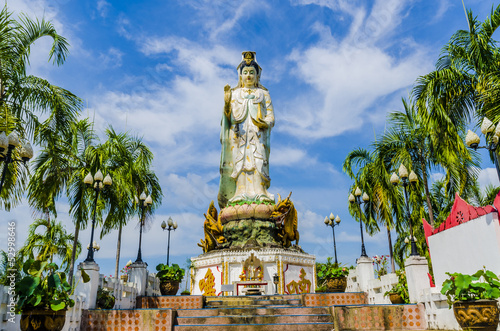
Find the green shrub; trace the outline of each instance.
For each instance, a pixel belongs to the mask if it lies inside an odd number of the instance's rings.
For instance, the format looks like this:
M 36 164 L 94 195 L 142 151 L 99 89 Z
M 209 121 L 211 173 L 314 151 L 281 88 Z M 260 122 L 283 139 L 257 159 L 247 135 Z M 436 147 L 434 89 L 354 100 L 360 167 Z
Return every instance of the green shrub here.
M 181 282 L 183 278 L 185 273 L 184 269 L 180 268 L 177 264 L 172 264 L 172 266 L 168 266 L 164 264 L 160 264 L 156 266 L 157 273 L 156 276 L 160 281 L 176 281 Z

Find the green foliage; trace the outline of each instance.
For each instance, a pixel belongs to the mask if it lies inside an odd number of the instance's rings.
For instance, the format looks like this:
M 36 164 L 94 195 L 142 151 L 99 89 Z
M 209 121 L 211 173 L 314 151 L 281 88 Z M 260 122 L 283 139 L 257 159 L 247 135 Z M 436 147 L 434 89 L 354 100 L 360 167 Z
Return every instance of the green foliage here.
M 96 304 L 96 305 L 98 309 L 112 309 L 114 306 L 115 302 L 115 298 L 112 293 L 108 290 L 103 288 L 99 288 L 97 293 Z
M 176 264 L 172 264 L 172 266 L 168 266 L 164 264 L 158 264 L 155 269 L 159 272 L 155 276 L 161 281 L 165 281 L 169 280 L 181 282 L 184 276 L 185 272 L 185 270 L 181 268 Z
M 321 286 L 315 289 L 316 294 L 317 293 L 323 293 L 327 292 L 327 290 L 326 286 Z
M 181 295 L 190 295 L 190 291 L 189 290 L 185 290 L 181 292 Z
M 454 301 L 470 301 L 484 299 L 495 300 L 500 297 L 500 284 L 499 277 L 484 267 L 472 275 L 468 275 L 459 273 L 446 273 L 451 277 L 443 282 L 441 293 L 446 295 L 450 309 Z
M 69 44 L 65 38 L 58 34 L 52 23 L 45 20 L 33 20 L 22 14 L 13 19 L 11 13 L 5 5 L 0 12 L 0 79 L 1 83 L 0 104 L 0 131 L 4 131 L 8 134 L 16 130 L 24 144 L 27 139 L 39 145 L 43 145 L 56 136 L 67 132 L 71 122 L 77 119 L 78 113 L 82 106 L 81 100 L 69 91 L 51 84 L 45 79 L 28 74 L 29 60 L 32 46 L 40 39 L 46 37 L 50 38 L 52 46 L 47 55 L 57 65 L 63 64 L 68 53 Z M 5 186 L 0 195 L 0 209 L 7 210 L 19 203 L 27 183 L 27 167 L 18 162 L 10 164 L 5 180 Z M 53 205 L 47 207 L 55 209 Z
M 349 271 L 352 267 L 348 267 L 339 263 L 335 263 L 331 261 L 333 259 L 329 256 L 326 263 L 316 263 L 316 271 L 317 275 L 318 283 L 319 284 L 323 285 L 327 279 L 335 278 L 340 277 L 344 277 L 348 275 Z
M 398 284 L 394 285 L 392 289 L 386 292 L 385 292 L 384 296 L 387 296 L 392 293 L 396 293 L 400 295 L 405 303 L 409 303 L 409 296 L 407 282 L 405 270 L 400 269 L 396 271 L 396 273 L 398 277 Z
M 57 311 L 73 307 L 74 303 L 70 296 L 72 295 L 72 288 L 68 283 L 64 272 L 58 271 L 59 267 L 54 263 L 50 263 L 45 261 L 29 259 L 23 265 L 23 271 L 25 275 L 16 285 L 15 289 L 18 300 L 15 311 L 20 312 L 36 309 L 47 309 Z M 90 280 L 87 274 L 82 270 L 83 281 L 86 282 Z
M 22 262 L 18 253 L 14 256 L 2 250 L 0 252 L 1 259 L 0 264 L 0 285 L 10 286 L 11 282 L 17 283 L 21 278 L 20 270 L 22 269 Z
M 65 228 L 62 223 L 54 220 L 44 219 L 37 219 L 29 226 L 28 237 L 24 245 L 19 251 L 20 257 L 24 259 L 28 258 L 52 262 L 55 257 L 59 257 L 62 261 L 61 267 L 63 267 L 65 271 L 68 271 L 71 257 L 73 243 L 75 239 L 73 234 L 67 233 Z M 75 256 L 78 256 L 81 250 L 81 246 L 79 242 L 77 242 Z
M 234 202 L 228 202 L 227 206 L 234 206 L 238 205 L 240 206 L 246 204 L 250 205 L 251 204 L 260 204 L 269 205 L 273 205 L 276 203 L 269 201 L 263 201 L 245 200 L 240 200 L 242 201 Z

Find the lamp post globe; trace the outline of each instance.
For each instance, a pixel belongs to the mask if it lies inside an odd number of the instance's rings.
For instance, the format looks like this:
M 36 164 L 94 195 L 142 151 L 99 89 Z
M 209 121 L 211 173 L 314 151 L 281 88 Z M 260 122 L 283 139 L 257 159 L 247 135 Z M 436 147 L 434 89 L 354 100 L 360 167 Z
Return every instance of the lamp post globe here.
M 362 219 L 361 206 L 361 205 L 367 203 L 371 200 L 366 192 L 362 193 L 361 189 L 358 187 L 356 187 L 355 192 L 350 194 L 348 198 L 349 203 L 357 205 L 359 209 L 360 215 L 360 221 L 361 245 L 361 257 L 367 257 L 364 241 L 362 222 L 363 223 Z M 362 196 L 362 200 L 364 201 L 361 201 L 361 195 Z
M 141 249 L 142 241 L 142 236 L 143 228 L 145 220 L 146 213 L 146 209 L 152 205 L 153 201 L 150 195 L 146 196 L 145 192 L 144 191 L 140 194 L 139 198 L 139 202 L 138 204 L 141 212 L 140 221 L 140 228 L 139 245 L 137 257 L 136 261 L 133 263 L 137 263 L 141 264 L 144 263 L 142 259 L 142 253 Z M 135 198 L 135 202 L 137 203 L 137 198 Z
M 88 246 L 88 252 L 87 257 L 84 262 L 91 263 L 95 263 L 94 256 L 94 251 L 100 248 L 94 240 L 94 234 L 96 218 L 96 211 L 98 198 L 100 193 L 104 190 L 111 186 L 112 182 L 111 177 L 109 174 L 106 176 L 106 180 L 103 185 L 103 176 L 101 170 L 98 170 L 93 177 L 90 171 L 83 181 L 86 186 L 93 189 L 95 193 L 95 197 L 94 201 L 92 222 L 90 242 Z
M 411 251 L 410 256 L 419 256 L 418 252 L 415 238 L 413 234 L 413 229 L 411 219 L 411 215 L 409 207 L 408 188 L 417 183 L 419 179 L 413 170 L 409 174 L 407 169 L 402 163 L 399 168 L 399 178 L 394 172 L 391 176 L 390 181 L 394 186 L 402 186 L 404 191 L 405 202 L 406 212 L 406 216 L 410 225 L 410 233 Z M 399 180 L 401 176 L 401 185 Z
M 0 194 L 1 194 L 5 181 L 8 172 L 9 164 L 22 162 L 26 167 L 26 163 L 33 157 L 33 148 L 29 142 L 22 144 L 17 133 L 13 130 L 7 137 L 6 132 L 0 132 L 0 166 L 3 162 L 2 172 L 0 176 Z M 21 159 L 16 159 L 13 157 L 13 153 L 16 148 L 18 148 L 18 154 Z
M 177 222 L 174 222 L 170 216 L 167 222 L 163 221 L 161 225 L 162 229 L 168 231 L 167 251 L 167 266 L 169 266 L 169 258 L 170 240 L 170 231 L 174 230 L 174 232 L 177 228 L 178 227 Z
M 325 217 L 324 222 L 326 226 L 330 226 L 332 228 L 333 240 L 334 250 L 335 264 L 338 264 L 336 248 L 335 231 L 335 226 L 338 226 L 340 222 L 340 219 L 338 215 L 336 219 L 332 212 L 329 217 L 327 216 Z M 337 220 L 338 218 L 338 222 Z

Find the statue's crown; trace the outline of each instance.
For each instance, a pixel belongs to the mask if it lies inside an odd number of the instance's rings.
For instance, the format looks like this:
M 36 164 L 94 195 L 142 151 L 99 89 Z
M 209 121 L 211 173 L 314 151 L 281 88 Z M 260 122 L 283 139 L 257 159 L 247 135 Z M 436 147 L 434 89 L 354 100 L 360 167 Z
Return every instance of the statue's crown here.
M 242 52 L 242 60 L 246 62 L 247 65 L 251 63 L 253 59 L 255 62 L 255 57 L 256 53 L 254 52 L 248 51 L 244 51 L 246 52 Z

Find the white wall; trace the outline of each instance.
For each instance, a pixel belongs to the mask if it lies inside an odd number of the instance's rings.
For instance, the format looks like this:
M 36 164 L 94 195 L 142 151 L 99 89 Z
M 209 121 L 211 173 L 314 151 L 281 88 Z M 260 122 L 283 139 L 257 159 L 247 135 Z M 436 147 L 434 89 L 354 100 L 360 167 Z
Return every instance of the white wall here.
M 500 226 L 497 213 L 490 213 L 475 219 L 474 219 L 433 235 L 428 238 L 430 252 L 436 286 L 441 286 L 444 280 L 448 278 L 445 272 L 457 272 L 471 274 L 484 267 L 496 274 L 500 274 Z

